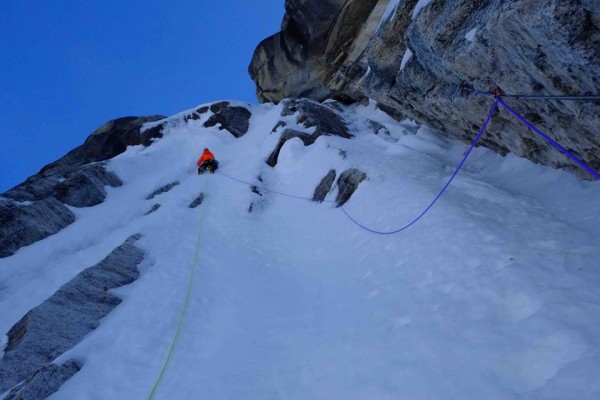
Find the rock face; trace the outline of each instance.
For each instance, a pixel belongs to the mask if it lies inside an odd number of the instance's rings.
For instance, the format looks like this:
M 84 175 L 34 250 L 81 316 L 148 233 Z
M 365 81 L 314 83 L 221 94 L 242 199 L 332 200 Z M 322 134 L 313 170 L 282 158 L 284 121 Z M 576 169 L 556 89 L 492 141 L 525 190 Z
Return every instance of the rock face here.
M 249 110 L 243 107 L 237 106 L 231 106 L 229 102 L 219 102 L 211 105 L 210 109 L 214 114 L 202 125 L 205 127 L 211 127 L 220 124 L 220 129 L 224 129 L 228 131 L 237 138 L 241 137 L 248 131 L 251 114 Z
M 279 155 L 282 148 L 287 141 L 294 138 L 299 138 L 306 147 L 312 144 L 321 136 L 326 135 L 334 135 L 344 138 L 348 138 L 352 137 L 345 122 L 340 115 L 323 105 L 311 101 L 300 99 L 291 99 L 286 101 L 281 113 L 282 117 L 296 115 L 296 123 L 301 125 L 305 128 L 315 128 L 314 132 L 310 133 L 288 128 L 284 129 L 276 146 L 267 159 L 266 163 L 273 168 L 277 164 Z M 273 129 L 272 133 L 276 132 L 279 127 L 284 127 L 288 124 L 284 121 L 279 121 Z
M 435 0 L 428 2 L 413 0 L 286 0 L 286 11 L 281 32 L 263 41 L 256 50 L 248 71 L 257 84 L 257 96 L 260 101 L 278 102 L 287 97 L 306 97 L 320 101 L 329 98 L 353 101 L 366 97 L 376 100 L 384 111 L 396 116 L 401 115 L 427 124 L 445 135 L 470 143 L 491 105 L 493 96 L 467 94 L 463 87 L 485 92 L 499 86 L 506 94 L 581 95 L 600 93 L 600 11 L 597 0 L 523 0 L 502 2 L 461 0 L 450 2 Z M 514 108 L 596 170 L 600 170 L 600 102 L 562 101 L 526 101 L 522 99 L 506 99 Z M 586 178 L 588 174 L 505 112 L 499 112 L 480 143 L 502 154 L 510 152 L 543 164 L 566 169 Z
M 41 368 L 32 376 L 22 383 L 16 386 L 3 400 L 44 400 L 55 392 L 69 379 L 80 370 L 82 365 L 76 360 L 69 360 L 62 365 L 50 364 Z
M 150 116 L 146 117 L 124 117 L 109 121 L 94 131 L 86 140 L 82 145 L 76 148 L 60 159 L 46 166 L 37 174 L 28 179 L 25 183 L 37 179 L 62 173 L 71 169 L 94 162 L 102 161 L 110 159 L 124 152 L 128 146 L 141 144 L 147 146 L 151 144 L 153 138 L 157 138 L 162 136 L 160 126 L 155 129 L 151 129 L 141 132 L 143 124 L 160 120 L 166 118 L 163 116 Z
M 277 102 L 286 97 L 307 97 L 317 99 L 331 98 L 335 93 L 328 85 L 328 81 L 346 59 L 345 55 L 350 51 L 353 41 L 358 35 L 370 12 L 378 0 L 345 1 L 341 0 L 285 0 L 286 13 L 282 25 L 281 32 L 266 39 L 258 45 L 249 68 L 250 74 L 257 84 L 257 97 L 262 102 L 270 101 Z
M 31 179 L 24 183 L 5 193 L 4 196 L 14 200 L 22 202 L 31 201 L 36 201 L 53 197 L 63 203 L 76 207 L 87 207 L 96 205 L 102 203 L 106 196 L 105 186 L 117 187 L 122 185 L 121 180 L 115 175 L 106 170 L 104 163 L 96 163 L 76 169 L 70 170 L 62 174 L 36 179 Z
M 53 197 L 29 203 L 22 203 L 5 199 L 0 199 L 0 257 L 7 257 L 11 255 L 20 248 L 28 245 L 54 234 L 75 221 L 75 215 L 65 206 Z
M 121 299 L 109 292 L 110 289 L 129 284 L 139 277 L 137 266 L 143 259 L 143 252 L 133 244 L 142 236 L 134 234 L 99 263 L 83 271 L 63 286 L 43 303 L 31 310 L 9 330 L 7 344 L 4 357 L 0 361 L 0 393 L 27 379 L 34 382 L 37 377 L 31 375 L 43 372 L 47 364 L 77 344 L 89 333 L 98 327 L 102 319 L 120 303 Z M 50 375 L 61 373 L 51 367 Z M 42 376 L 48 375 L 46 370 Z
M 64 204 L 75 207 L 89 207 L 102 203 L 106 196 L 105 186 L 116 187 L 121 186 L 122 182 L 117 176 L 106 169 L 104 161 L 124 152 L 129 145 L 150 145 L 153 139 L 162 136 L 162 124 L 141 132 L 144 123 L 160 120 L 164 116 L 151 116 L 149 117 L 127 117 L 109 121 L 91 134 L 84 143 L 57 161 L 45 166 L 39 173 L 28 178 L 25 182 L 2 194 L 0 198 L 0 257 L 10 256 L 21 247 L 26 246 L 54 234 L 75 221 L 75 216 Z
M 316 188 L 313 197 L 313 201 L 322 202 L 326 199 L 325 198 L 330 191 L 332 187 L 335 180 L 336 175 L 336 171 L 332 169 L 328 173 L 321 181 Z
M 68 170 L 63 173 L 45 177 L 39 176 L 30 178 L 24 183 L 4 193 L 0 205 L 0 257 L 6 257 L 12 255 L 18 249 L 54 234 L 75 221 L 75 216 L 64 204 L 76 207 L 88 207 L 102 203 L 106 196 L 105 186 L 117 187 L 122 185 L 121 180 L 114 174 L 106 170 L 102 162 Z
M 347 202 L 358 187 L 360 183 L 366 179 L 367 175 L 363 172 L 357 169 L 353 168 L 345 171 L 341 174 L 337 181 L 338 189 L 338 193 L 336 197 L 337 207 L 341 206 Z
M 174 181 L 159 188 L 154 191 L 148 195 L 145 199 L 148 200 L 152 199 L 157 196 L 170 191 L 171 190 L 175 187 L 179 185 L 181 183 L 178 181 Z

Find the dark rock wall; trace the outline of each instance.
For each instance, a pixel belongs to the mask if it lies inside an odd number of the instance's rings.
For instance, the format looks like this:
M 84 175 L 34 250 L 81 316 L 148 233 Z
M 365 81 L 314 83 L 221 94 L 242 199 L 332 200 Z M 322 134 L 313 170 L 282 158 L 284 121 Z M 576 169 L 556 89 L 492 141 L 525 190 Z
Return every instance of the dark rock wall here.
M 124 152 L 128 146 L 141 144 L 147 146 L 151 144 L 152 139 L 162 137 L 162 125 L 140 132 L 143 124 L 160 120 L 167 117 L 160 116 L 136 117 L 124 117 L 109 121 L 94 131 L 85 141 L 82 145 L 74 149 L 58 160 L 46 166 L 37 174 L 29 178 L 25 183 L 41 178 L 63 173 L 86 164 L 110 159 Z
M 287 99 L 281 111 L 281 117 L 291 116 L 296 115 L 295 122 L 305 128 L 315 128 L 314 132 L 310 133 L 288 128 L 284 129 L 281 134 L 278 143 L 265 162 L 272 167 L 276 166 L 280 152 L 286 142 L 293 138 L 297 138 L 301 140 L 305 146 L 312 145 L 319 137 L 332 135 L 344 138 L 348 138 L 352 137 L 345 122 L 340 114 L 335 112 L 326 106 L 304 99 Z M 271 133 L 275 133 L 279 127 L 284 127 L 288 124 L 284 121 L 279 121 L 273 129 Z
M 205 127 L 211 127 L 219 125 L 219 129 L 224 129 L 231 133 L 234 137 L 238 138 L 246 134 L 249 128 L 249 121 L 251 116 L 251 112 L 247 108 L 239 106 L 233 106 L 228 102 L 219 102 L 211 105 L 210 109 L 213 114 L 203 125 Z
M 165 118 L 159 115 L 149 117 L 126 117 L 109 121 L 91 134 L 84 143 L 60 159 L 44 167 L 39 173 L 28 178 L 25 182 L 2 194 L 0 198 L 0 257 L 9 257 L 20 248 L 31 244 L 58 232 L 75 221 L 75 216 L 65 205 L 76 207 L 89 207 L 102 203 L 106 197 L 105 186 L 116 187 L 121 186 L 122 182 L 117 176 L 106 169 L 104 161 L 124 152 L 128 146 L 141 144 L 147 146 L 151 144 L 153 139 L 162 137 L 162 125 L 141 132 L 143 124 Z
M 12 255 L 17 249 L 43 239 L 58 232 L 75 221 L 75 216 L 64 204 L 76 207 L 88 207 L 102 203 L 106 197 L 106 186 L 116 187 L 121 186 L 122 182 L 117 176 L 106 170 L 103 163 L 97 163 L 69 170 L 64 173 L 45 177 L 31 178 L 24 183 L 6 192 L 0 200 L 0 257 L 6 257 Z
M 498 85 L 507 94 L 562 94 L 571 95 L 600 94 L 600 2 L 596 0 L 517 0 L 507 1 L 479 0 L 433 1 L 412 19 L 417 0 L 401 0 L 394 14 L 378 25 L 389 0 L 369 1 L 350 0 L 326 1 L 286 1 L 286 14 L 281 32 L 263 41 L 256 50 L 248 71 L 257 84 L 257 96 L 260 101 L 278 102 L 287 97 L 307 97 L 321 101 L 327 98 L 358 100 L 364 97 L 375 99 L 386 112 L 404 116 L 426 123 L 444 135 L 470 142 L 491 106 L 493 97 L 461 94 L 461 86 L 465 84 L 477 90 L 488 92 Z M 600 171 L 600 102 L 507 100 L 512 106 L 595 169 Z M 503 154 L 511 152 L 539 163 L 569 170 L 585 178 L 589 176 L 506 113 L 500 112 L 481 141 L 483 145 Z M 464 36 L 474 28 L 475 32 L 472 42 Z M 407 50 L 413 54 L 402 66 Z

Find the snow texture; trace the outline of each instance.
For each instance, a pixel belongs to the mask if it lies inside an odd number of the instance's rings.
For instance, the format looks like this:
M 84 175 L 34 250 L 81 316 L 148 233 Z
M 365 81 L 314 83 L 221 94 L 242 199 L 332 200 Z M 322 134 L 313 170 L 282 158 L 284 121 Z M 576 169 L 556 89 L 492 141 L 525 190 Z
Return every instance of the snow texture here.
M 396 10 L 401 0 L 390 0 L 380 20 L 376 30 L 377 32 L 380 28 L 380 27 L 386 23 L 394 17 Z
M 403 70 L 406 65 L 411 58 L 412 58 L 413 54 L 411 50 L 407 48 L 403 57 L 401 61 L 400 70 Z
M 179 319 L 198 238 L 200 243 L 198 270 L 181 334 L 155 399 L 399 399 L 600 399 L 600 274 L 598 270 L 600 225 L 600 185 L 509 155 L 502 157 L 484 148 L 476 148 L 446 194 L 417 225 L 398 235 L 378 236 L 355 227 L 334 204 L 313 202 L 278 195 L 266 189 L 310 198 L 327 173 L 358 168 L 368 176 L 344 207 L 354 218 L 372 229 L 389 230 L 403 225 L 420 213 L 440 190 L 468 147 L 461 143 L 442 139 L 423 126 L 395 121 L 371 104 L 367 106 L 327 104 L 344 118 L 352 138 L 324 134 L 307 146 L 296 137 L 283 144 L 275 168 L 264 163 L 280 139 L 271 129 L 281 120 L 298 130 L 311 131 L 297 124 L 295 115 L 280 116 L 284 104 L 251 106 L 248 132 L 239 138 L 203 124 L 205 117 L 165 125 L 164 136 L 149 147 L 134 146 L 110 161 L 109 168 L 125 183 L 119 188 L 108 188 L 105 202 L 96 206 L 74 211 L 78 220 L 61 231 L 0 261 L 0 332 L 4 332 L 88 265 L 93 265 L 133 233 L 144 234 L 136 244 L 146 253 L 138 281 L 113 291 L 124 301 L 76 346 L 53 361 L 60 364 L 71 359 L 85 360 L 84 366 L 49 399 L 146 399 L 164 364 Z M 215 175 L 197 176 L 195 162 L 204 147 L 210 147 L 222 165 Z M 181 184 L 160 196 L 161 210 L 144 217 L 150 204 L 143 199 L 152 191 L 176 180 Z M 222 175 L 219 171 L 255 185 L 262 195 Z M 375 135 L 369 120 L 382 124 L 391 135 Z M 193 210 L 189 204 L 204 192 L 203 204 Z M 324 198 L 333 201 L 338 194 L 335 186 Z
M 465 34 L 465 39 L 470 42 L 473 42 L 474 39 L 477 31 L 477 28 L 474 28 Z
M 412 16 L 412 20 L 415 20 L 423 9 L 427 7 L 431 2 L 433 0 L 419 0 L 417 4 L 415 6 Z

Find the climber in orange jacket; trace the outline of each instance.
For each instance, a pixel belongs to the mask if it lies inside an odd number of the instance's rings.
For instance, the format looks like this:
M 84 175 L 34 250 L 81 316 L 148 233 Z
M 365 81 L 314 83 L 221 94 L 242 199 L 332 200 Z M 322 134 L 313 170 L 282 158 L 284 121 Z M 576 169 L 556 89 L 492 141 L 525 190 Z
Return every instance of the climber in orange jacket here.
M 211 174 L 218 168 L 218 161 L 216 161 L 214 154 L 207 148 L 205 148 L 201 156 L 197 162 L 198 170 L 198 174 L 201 175 L 204 171 L 208 169 Z

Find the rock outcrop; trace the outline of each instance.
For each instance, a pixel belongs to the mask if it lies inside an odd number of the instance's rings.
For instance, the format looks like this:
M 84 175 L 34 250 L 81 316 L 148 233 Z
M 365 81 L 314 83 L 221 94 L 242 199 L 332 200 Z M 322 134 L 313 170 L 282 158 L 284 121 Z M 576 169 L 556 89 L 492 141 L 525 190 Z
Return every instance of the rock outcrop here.
M 365 180 L 367 176 L 364 172 L 354 168 L 345 171 L 341 174 L 337 181 L 338 191 L 336 198 L 336 202 L 338 207 L 343 205 L 349 200 L 352 195 L 356 190 L 361 182 Z
M 106 196 L 105 186 L 116 187 L 123 185 L 121 180 L 114 174 L 106 170 L 104 163 L 95 163 L 78 168 L 69 170 L 64 173 L 36 179 L 32 179 L 10 190 L 3 195 L 7 198 L 22 202 L 33 201 L 37 201 L 53 197 L 65 204 L 75 207 L 89 207 L 102 203 Z
M 244 107 L 238 106 L 233 106 L 228 102 L 219 102 L 211 104 L 210 109 L 213 114 L 203 125 L 205 127 L 211 127 L 219 125 L 219 129 L 225 129 L 237 138 L 242 136 L 247 133 L 249 126 L 249 122 L 251 115 L 250 111 Z
M 70 360 L 61 365 L 52 364 L 46 365 L 41 368 L 29 378 L 12 389 L 9 393 L 3 400 L 44 400 L 57 391 L 63 384 L 80 370 L 82 365 L 76 360 Z
M 6 257 L 10 256 L 21 247 L 26 246 L 54 234 L 75 221 L 75 215 L 65 206 L 53 197 L 37 201 L 24 203 L 6 199 L 0 199 L 0 257 Z
M 266 163 L 273 168 L 277 164 L 279 155 L 282 148 L 287 141 L 294 138 L 300 139 L 306 147 L 311 145 L 320 137 L 326 135 L 338 136 L 344 138 L 348 138 L 352 137 L 345 122 L 341 116 L 324 105 L 319 104 L 305 99 L 288 99 L 285 103 L 281 113 L 282 117 L 296 115 L 295 122 L 307 129 L 314 128 L 311 133 L 289 128 L 285 128 L 282 132 L 276 146 L 267 159 Z M 273 129 L 272 133 L 276 132 L 279 127 L 284 127 L 288 124 L 284 121 L 279 121 Z
M 139 276 L 138 265 L 143 259 L 144 253 L 134 245 L 141 235 L 137 234 L 129 238 L 99 263 L 86 269 L 64 285 L 45 301 L 30 311 L 8 331 L 8 341 L 4 356 L 0 361 L 0 393 L 6 391 L 24 380 L 36 381 L 35 375 L 40 373 L 44 376 L 57 374 L 65 375 L 54 367 L 49 371 L 43 372 L 48 368 L 47 364 L 77 344 L 88 334 L 99 326 L 101 320 L 122 302 L 120 298 L 110 293 L 110 289 L 133 283 Z
M 306 97 L 320 101 L 330 98 L 355 102 L 366 97 L 377 101 L 381 109 L 396 117 L 404 116 L 427 124 L 442 134 L 468 142 L 472 140 L 491 105 L 492 96 L 470 95 L 461 87 L 487 92 L 498 86 L 507 94 L 564 95 L 600 94 L 600 10 L 597 0 L 522 0 L 506 2 L 459 0 L 451 2 L 439 0 L 424 1 L 410 0 L 286 0 L 286 11 L 281 32 L 264 40 L 256 49 L 248 71 L 257 84 L 257 98 L 263 102 L 278 102 L 287 97 Z M 596 170 L 600 170 L 600 102 L 552 101 L 529 101 L 510 99 L 511 105 Z M 502 154 L 511 152 L 539 163 L 568 170 L 588 179 L 588 174 L 505 112 L 499 112 L 480 143 Z
M 56 175 L 32 177 L 22 184 L 4 193 L 0 199 L 0 253 L 0 257 L 6 257 L 12 255 L 18 249 L 54 234 L 75 221 L 75 216 L 64 204 L 76 207 L 89 207 L 102 203 L 106 197 L 106 186 L 117 187 L 122 185 L 121 180 L 111 172 L 107 171 L 103 163 L 96 163 L 69 169 Z
M 161 137 L 163 126 L 159 124 L 142 132 L 144 124 L 166 118 L 162 116 L 149 117 L 125 117 L 109 121 L 93 132 L 82 145 L 71 151 L 60 159 L 46 166 L 38 173 L 28 178 L 25 182 L 2 194 L 0 198 L 0 257 L 8 257 L 20 248 L 28 245 L 54 234 L 75 221 L 75 216 L 65 205 L 76 207 L 89 207 L 102 203 L 106 197 L 106 186 L 115 187 L 122 186 L 122 181 L 107 169 L 104 161 L 123 153 L 129 145 L 150 145 L 154 139 Z

